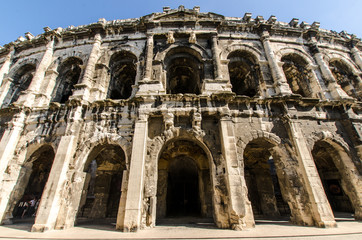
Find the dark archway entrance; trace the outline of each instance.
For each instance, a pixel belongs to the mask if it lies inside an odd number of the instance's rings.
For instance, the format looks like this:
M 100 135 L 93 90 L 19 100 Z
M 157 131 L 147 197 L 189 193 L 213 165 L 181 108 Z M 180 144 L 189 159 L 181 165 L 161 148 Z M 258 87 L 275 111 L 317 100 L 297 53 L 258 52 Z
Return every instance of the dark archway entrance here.
M 114 145 L 101 145 L 94 148 L 88 159 L 85 169 L 87 173 L 83 193 L 79 207 L 78 219 L 77 224 L 81 223 L 83 220 L 87 222 L 96 220 L 98 222 L 107 220 L 114 221 L 117 216 L 121 193 L 121 188 L 123 172 L 126 168 L 125 155 L 121 147 Z
M 274 159 L 271 154 L 270 149 L 274 147 L 274 145 L 264 139 L 256 139 L 249 143 L 244 150 L 244 162 L 245 178 L 248 190 L 248 197 L 252 205 L 253 213 L 255 219 L 277 219 L 283 217 L 290 217 L 290 209 L 283 195 L 278 176 L 276 167 L 274 163 Z
M 312 151 L 312 155 L 314 160 L 321 180 L 328 200 L 332 209 L 334 213 L 339 212 L 353 213 L 354 209 L 352 205 L 349 196 L 346 194 L 351 193 L 352 189 L 347 189 L 343 185 L 347 183 L 345 183 L 341 173 L 335 164 L 336 159 L 338 163 L 342 161 L 342 159 L 338 159 L 339 154 L 329 143 L 322 141 L 318 141 L 314 146 Z
M 232 91 L 238 95 L 242 95 L 250 97 L 255 97 L 253 96 L 259 95 L 259 83 L 261 78 L 260 67 L 256 62 L 255 58 L 249 53 L 245 51 L 235 51 L 230 53 L 228 57 L 229 62 L 228 66 L 230 79 L 230 82 L 232 86 Z
M 137 59 L 134 55 L 128 52 L 123 51 L 117 53 L 112 56 L 109 64 L 111 77 L 110 82 L 108 89 L 107 98 L 114 99 L 126 99 L 130 97 L 132 93 L 132 87 L 135 83 L 137 69 L 136 65 Z
M 20 174 L 18 186 L 14 192 L 14 198 L 17 203 L 13 210 L 14 223 L 23 221 L 30 222 L 34 222 L 38 205 L 39 203 L 51 169 L 55 155 L 54 151 L 52 147 L 48 145 L 44 145 L 37 150 L 31 155 L 23 166 Z
M 78 82 L 80 77 L 81 77 L 82 67 L 83 63 L 81 59 L 75 57 L 71 57 L 66 60 L 59 66 L 57 70 L 59 74 L 56 81 L 56 86 L 53 91 L 52 96 L 52 100 L 50 101 L 54 102 L 65 103 L 73 93 L 74 87 Z
M 201 56 L 196 52 L 190 48 L 184 47 L 180 47 L 171 50 L 167 55 L 165 59 L 165 63 L 167 74 L 167 94 L 183 94 L 187 93 L 196 94 L 200 94 L 203 76 L 203 69 L 204 67 L 202 63 Z
M 197 166 L 191 158 L 181 156 L 177 158 L 172 160 L 169 167 L 168 176 L 167 206 L 166 216 L 200 216 L 200 199 L 198 177 L 198 171 Z
M 208 158 L 205 152 L 200 146 L 193 142 L 188 140 L 177 140 L 166 145 L 160 156 L 158 166 L 157 202 L 157 223 L 166 218 L 171 218 L 184 219 L 188 217 L 195 217 L 207 219 L 211 219 L 213 215 L 212 204 L 212 190 Z

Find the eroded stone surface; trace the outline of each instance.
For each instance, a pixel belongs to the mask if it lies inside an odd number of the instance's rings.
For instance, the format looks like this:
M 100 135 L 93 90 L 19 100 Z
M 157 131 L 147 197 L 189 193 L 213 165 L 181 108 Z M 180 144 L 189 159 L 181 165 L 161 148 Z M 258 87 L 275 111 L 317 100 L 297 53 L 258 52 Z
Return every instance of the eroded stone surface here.
M 256 218 L 271 218 L 288 217 L 293 224 L 324 227 L 336 227 L 333 211 L 344 211 L 354 213 L 356 219 L 362 219 L 361 165 L 362 141 L 360 94 L 361 90 L 361 42 L 353 36 L 320 29 L 318 22 L 311 25 L 293 20 L 289 23 L 278 22 L 273 15 L 267 20 L 247 14 L 242 18 L 232 18 L 212 13 L 201 13 L 200 8 L 188 9 L 181 6 L 177 9 L 164 8 L 163 13 L 155 13 L 136 19 L 107 21 L 103 19 L 89 25 L 55 29 L 45 28 L 45 33 L 34 37 L 29 33 L 0 49 L 0 135 L 0 221 L 4 224 L 24 213 L 21 203 L 35 197 L 39 198 L 32 231 L 69 228 L 82 221 L 115 221 L 117 230 L 132 231 L 156 226 L 160 222 L 172 218 L 192 216 L 213 219 L 217 227 L 239 230 L 254 226 Z

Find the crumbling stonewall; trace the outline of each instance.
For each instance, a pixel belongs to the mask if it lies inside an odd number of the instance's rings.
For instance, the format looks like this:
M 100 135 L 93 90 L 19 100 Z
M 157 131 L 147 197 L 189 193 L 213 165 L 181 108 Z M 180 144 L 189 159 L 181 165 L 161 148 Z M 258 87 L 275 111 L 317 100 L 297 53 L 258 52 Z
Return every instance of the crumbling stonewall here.
M 334 212 L 352 212 L 357 220 L 362 220 L 361 156 L 362 152 L 361 104 L 362 42 L 353 35 L 320 29 L 318 23 L 308 24 L 294 19 L 289 23 L 279 22 L 273 15 L 267 20 L 260 16 L 253 18 L 248 12 L 241 18 L 227 17 L 213 13 L 201 13 L 199 6 L 189 10 L 181 6 L 177 9 L 164 8 L 162 13 L 154 13 L 140 18 L 109 21 L 103 19 L 85 26 L 51 29 L 46 27 L 43 34 L 34 36 L 30 33 L 0 48 L 0 220 L 2 224 L 11 223 L 14 219 L 27 216 L 23 204 L 30 199 L 42 199 L 33 207 L 36 211 L 32 232 L 69 228 L 83 220 L 114 220 L 118 230 L 131 231 L 150 227 L 167 218 L 193 216 L 213 220 L 218 227 L 242 230 L 255 225 L 255 218 L 274 218 L 288 217 L 293 224 L 326 227 L 336 227 Z

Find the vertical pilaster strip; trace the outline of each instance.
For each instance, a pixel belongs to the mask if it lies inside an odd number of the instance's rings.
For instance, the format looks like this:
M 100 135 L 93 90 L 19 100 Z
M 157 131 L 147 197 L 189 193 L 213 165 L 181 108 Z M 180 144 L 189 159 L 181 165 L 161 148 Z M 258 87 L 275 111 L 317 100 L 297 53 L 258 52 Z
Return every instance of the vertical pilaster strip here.
M 351 50 L 352 55 L 357 65 L 359 66 L 360 70 L 362 70 L 362 58 L 360 53 L 357 47 L 354 46 Z M 1 74 L 0 76 L 1 78 Z
M 70 98 L 77 98 L 82 99 L 86 101 L 88 101 L 88 100 L 90 96 L 90 89 L 92 86 L 92 79 L 94 74 L 95 68 L 95 66 L 100 56 L 101 50 L 100 52 L 101 42 L 101 34 L 97 33 L 94 38 L 94 42 L 89 57 L 84 73 L 81 83 L 76 85 L 75 88 L 74 95 Z
M 146 154 L 147 142 L 148 122 L 146 117 L 143 119 L 136 121 L 132 146 L 132 152 L 130 166 L 127 195 L 125 210 L 124 224 L 123 230 L 126 232 L 131 232 L 136 231 L 140 229 L 142 209 L 143 204 L 144 178 L 144 171 Z M 121 228 L 121 224 L 117 223 L 117 228 Z
M 40 87 L 45 75 L 45 73 L 52 61 L 53 52 L 54 44 L 54 38 L 52 35 L 48 41 L 44 54 L 36 70 L 33 78 L 27 90 L 25 95 L 20 95 L 18 102 L 22 103 L 26 106 L 32 106 L 36 97 L 36 94 L 40 92 L 41 91 Z
M 147 45 L 146 56 L 145 69 L 143 81 L 147 81 L 151 80 L 152 75 L 152 71 L 153 53 L 154 43 L 153 34 L 148 34 L 147 37 Z
M 265 51 L 268 62 L 269 63 L 271 72 L 276 86 L 276 90 L 278 94 L 283 95 L 290 95 L 291 91 L 289 86 L 279 65 L 274 54 L 274 52 L 270 43 L 270 37 L 269 33 L 270 32 L 264 31 L 261 38 Z
M 15 46 L 11 46 L 3 64 L 1 68 L 0 69 L 0 90 L 5 74 L 7 74 L 9 72 L 10 68 L 11 59 L 15 52 L 14 47 Z
M 326 84 L 331 94 L 334 99 L 349 98 L 350 98 L 341 88 L 339 84 L 336 81 L 329 67 L 324 60 L 323 57 L 322 53 L 320 52 L 315 39 L 313 38 L 311 39 L 313 48 L 312 52 L 314 52 L 314 58 L 316 61 L 321 71 L 322 75 L 326 82 Z
M 305 187 L 308 193 L 309 200 L 312 208 L 311 210 L 312 214 L 317 226 L 322 227 L 336 227 L 336 223 L 334 219 L 333 213 L 325 193 L 317 170 L 312 156 L 307 146 L 306 139 L 305 139 L 298 122 L 293 120 L 289 119 L 288 124 L 290 132 L 297 154 L 302 176 Z
M 33 232 L 42 232 L 54 229 L 58 216 L 60 210 L 62 197 L 64 196 L 63 192 L 65 189 L 65 184 L 67 180 L 67 173 L 69 169 L 69 164 L 75 152 L 79 135 L 82 110 L 82 106 L 77 106 L 74 110 L 73 121 L 69 122 L 66 130 L 67 134 L 61 138 L 56 152 L 51 170 L 40 201 L 35 222 L 31 230 Z
M 213 35 L 212 38 L 212 49 L 214 64 L 215 78 L 218 79 L 222 79 L 223 76 L 222 76 L 220 56 L 220 50 L 218 44 L 218 40 L 217 35 Z
M 54 229 L 60 206 L 60 199 L 62 190 L 63 190 L 69 163 L 74 153 L 74 149 L 76 145 L 76 136 L 63 136 L 59 144 L 54 160 L 53 165 L 43 192 L 42 198 L 38 208 L 37 215 L 35 221 L 35 223 L 32 227 L 32 232 L 42 232 Z
M 14 156 L 15 149 L 20 138 L 24 126 L 24 122 L 26 118 L 26 114 L 24 112 L 20 112 L 20 113 L 16 115 L 8 128 L 1 139 L 0 144 L 0 185 L 4 179 L 5 171 L 9 163 Z M 4 189 L 0 189 L 0 224 L 4 219 L 10 195 L 9 192 Z
M 222 148 L 222 153 L 225 161 L 226 171 L 225 170 L 228 191 L 229 193 L 229 201 L 230 201 L 228 205 L 229 219 L 232 229 L 241 230 L 247 225 L 251 225 L 255 224 L 247 222 L 251 219 L 244 219 L 246 215 L 247 210 L 246 197 L 247 197 L 245 191 L 242 190 L 246 188 L 246 184 L 240 173 L 239 163 L 238 163 L 236 143 L 234 131 L 234 126 L 232 120 L 224 118 L 220 120 L 220 128 Z

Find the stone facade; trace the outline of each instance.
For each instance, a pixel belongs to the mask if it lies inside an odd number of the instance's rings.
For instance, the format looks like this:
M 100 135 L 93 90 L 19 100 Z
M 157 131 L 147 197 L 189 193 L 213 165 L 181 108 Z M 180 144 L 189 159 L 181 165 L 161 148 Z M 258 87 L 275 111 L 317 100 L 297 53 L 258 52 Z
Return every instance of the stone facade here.
M 136 19 L 107 21 L 103 19 L 89 25 L 52 30 L 47 27 L 44 33 L 35 37 L 29 33 L 0 49 L 0 127 L 0 223 L 11 223 L 20 202 L 28 195 L 41 197 L 32 231 L 70 228 L 80 219 L 116 219 L 116 228 L 127 232 L 155 226 L 158 221 L 168 217 L 190 215 L 211 218 L 219 228 L 244 229 L 255 225 L 255 217 L 271 218 L 288 216 L 293 224 L 326 227 L 336 227 L 334 212 L 353 212 L 356 219 L 362 220 L 361 156 L 362 152 L 361 106 L 362 42 L 353 35 L 320 29 L 317 21 L 310 25 L 295 18 L 289 23 L 278 22 L 273 15 L 267 21 L 260 16 L 253 18 L 248 12 L 241 18 L 226 17 L 213 13 L 201 13 L 199 6 L 189 10 L 181 6 L 177 9 L 164 8 L 162 13 L 155 13 Z

